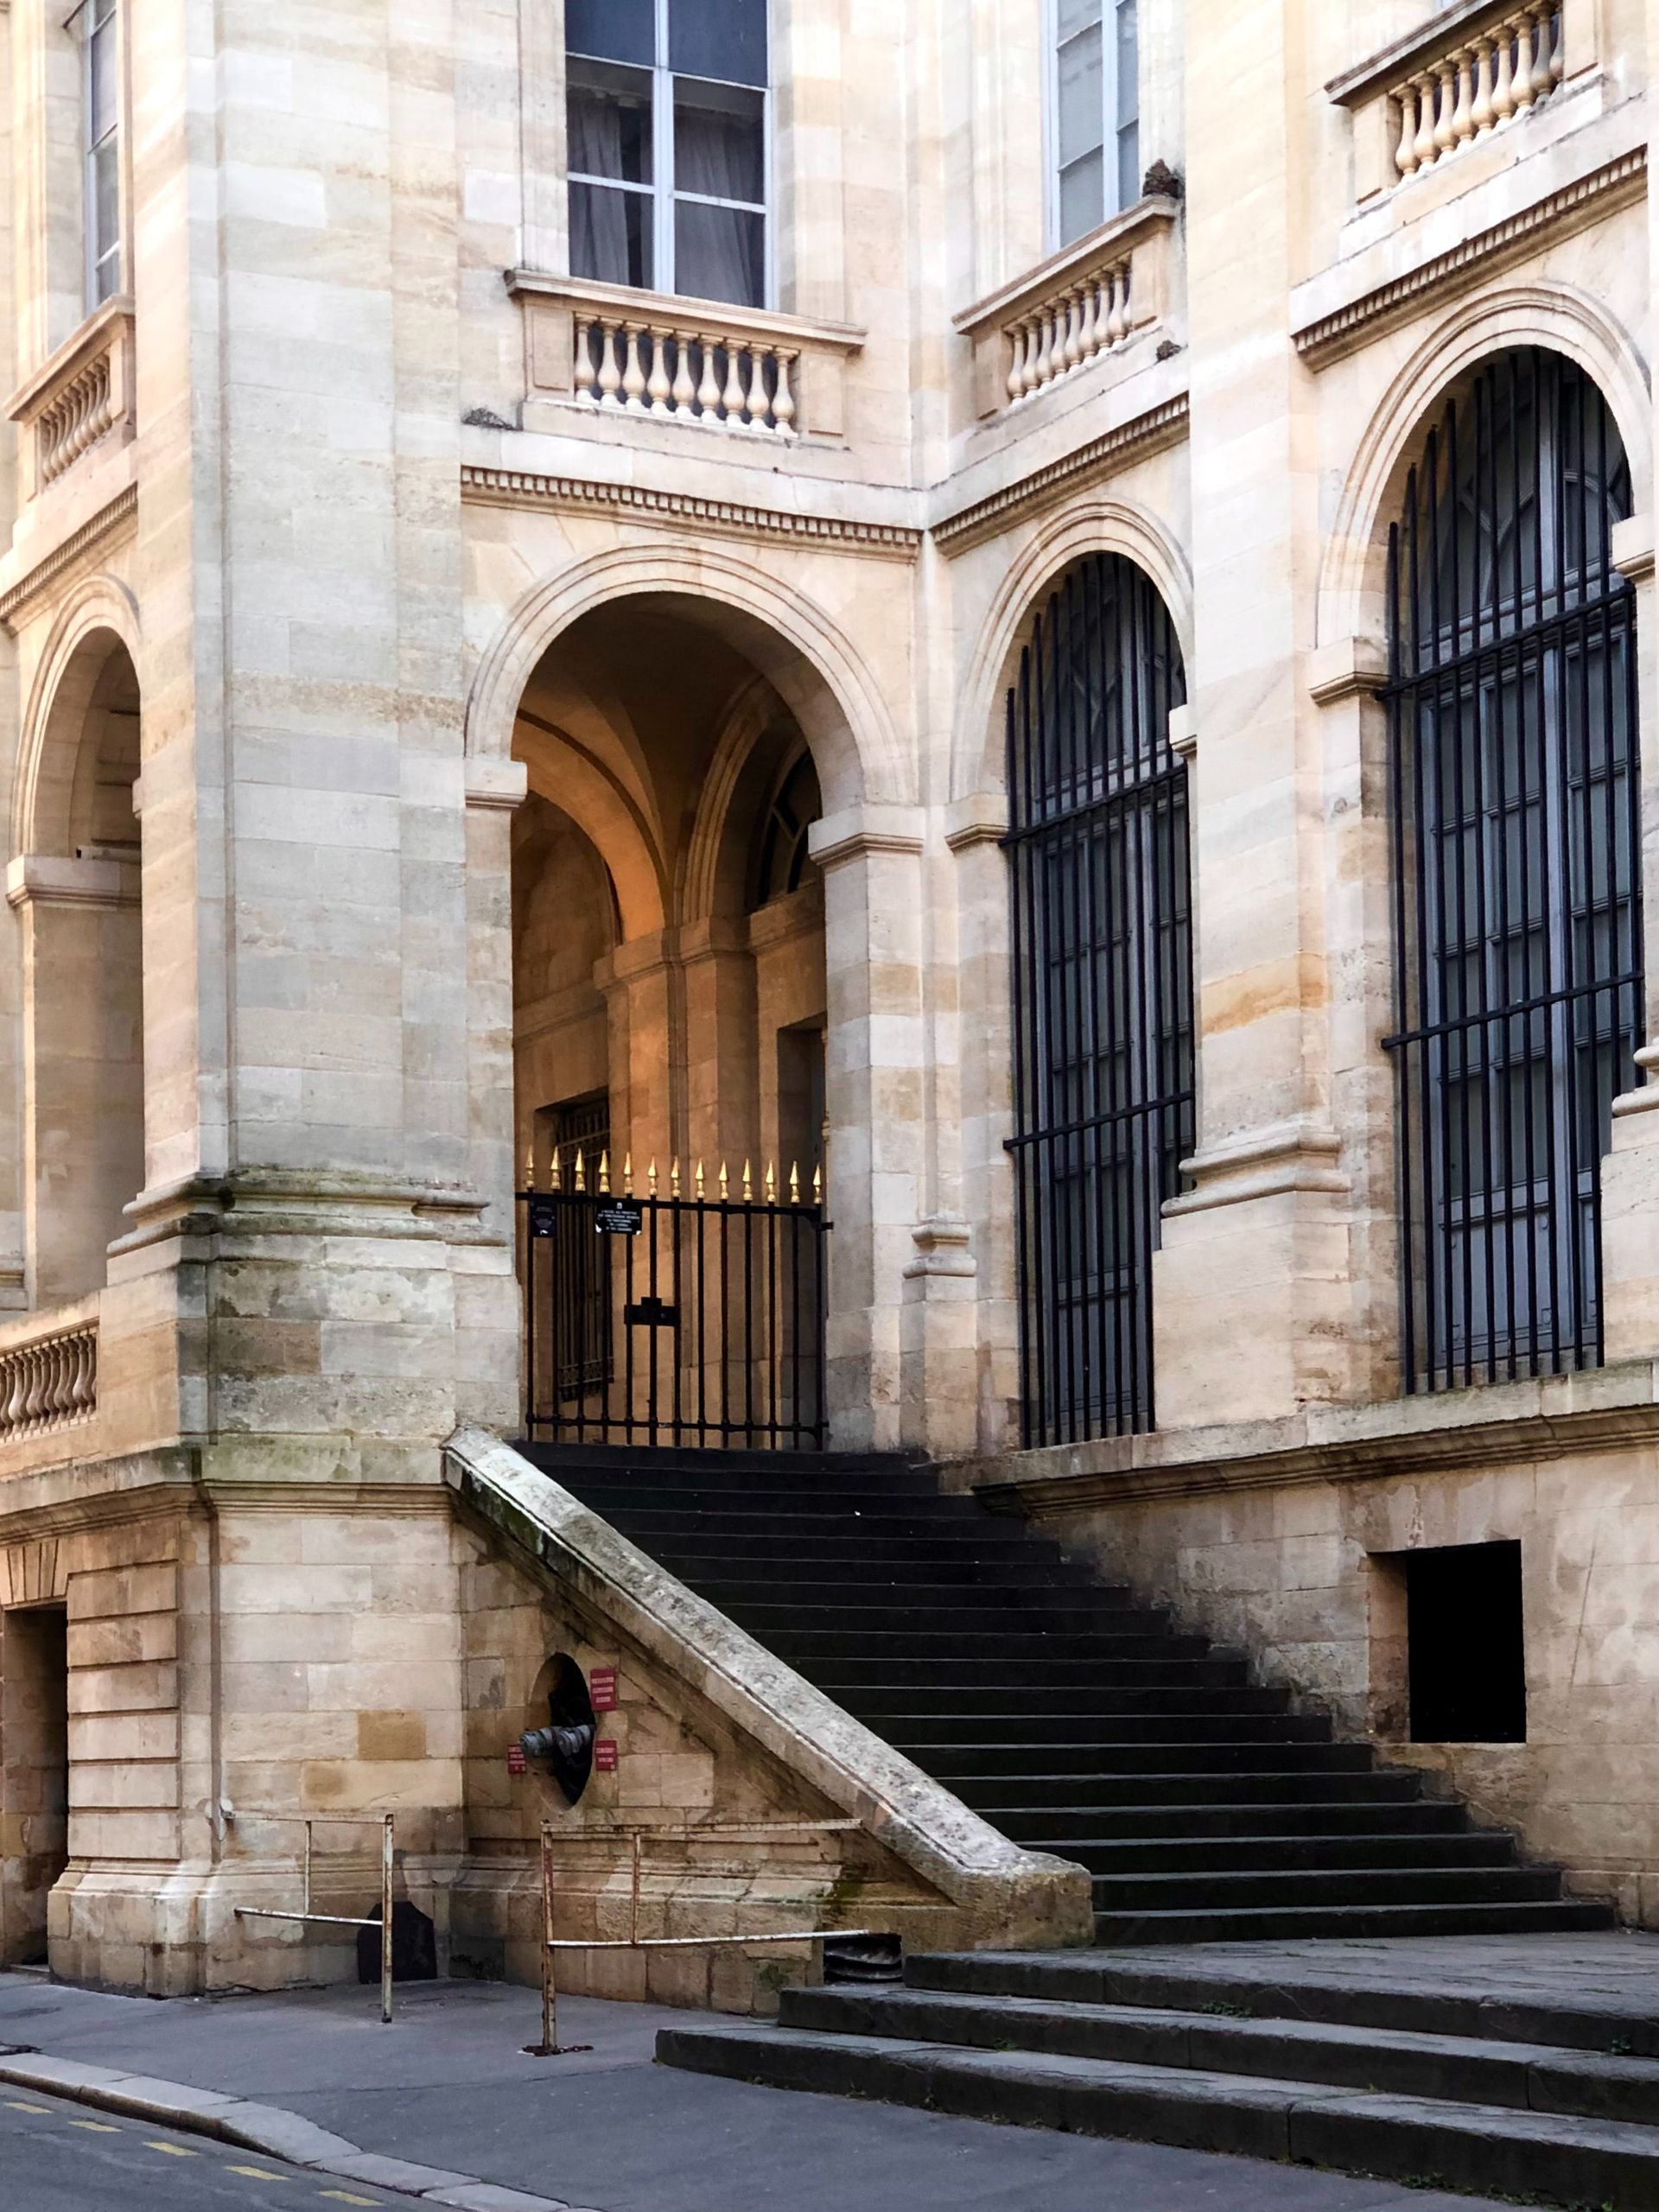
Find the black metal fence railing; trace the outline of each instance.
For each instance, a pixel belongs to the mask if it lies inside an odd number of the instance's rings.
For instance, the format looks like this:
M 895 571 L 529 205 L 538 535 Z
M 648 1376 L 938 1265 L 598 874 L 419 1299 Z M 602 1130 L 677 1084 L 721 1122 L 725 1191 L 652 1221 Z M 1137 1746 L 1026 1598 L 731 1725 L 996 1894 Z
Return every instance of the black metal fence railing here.
M 526 1435 L 534 1441 L 784 1450 L 822 1448 L 828 1439 L 824 1390 L 827 1223 L 816 1177 L 811 1198 L 803 1198 L 795 1170 L 781 1198 L 770 1170 L 757 1198 L 747 1166 L 735 1198 L 722 1166 L 715 1198 L 705 1196 L 699 1166 L 692 1197 L 681 1195 L 677 1166 L 667 1196 L 659 1193 L 653 1167 L 646 1192 L 611 1191 L 602 1166 L 594 1187 L 521 1191 Z

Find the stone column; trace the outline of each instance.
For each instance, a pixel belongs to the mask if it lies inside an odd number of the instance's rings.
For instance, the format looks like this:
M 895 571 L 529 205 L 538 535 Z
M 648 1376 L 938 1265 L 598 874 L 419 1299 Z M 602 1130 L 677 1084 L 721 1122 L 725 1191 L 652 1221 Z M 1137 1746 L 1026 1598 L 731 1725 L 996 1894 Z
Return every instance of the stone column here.
M 1637 1081 L 1613 1102 L 1611 1147 L 1602 1164 L 1602 1224 L 1605 1357 L 1650 1359 L 1659 1351 L 1659 961 L 1652 949 L 1659 925 L 1659 596 L 1655 590 L 1655 523 L 1649 513 L 1616 524 L 1612 535 L 1613 563 L 1631 583 L 1637 594 L 1637 739 L 1640 749 L 1642 842 L 1638 876 L 1648 938 L 1644 1045 L 1637 1055 Z
M 144 1127 L 142 958 L 137 866 L 130 861 L 29 855 L 10 863 L 7 899 L 22 914 L 23 942 L 25 1235 L 30 1306 L 51 1307 L 104 1287 L 107 1249 L 124 1229 L 123 1211 L 144 1182 Z
M 828 1022 L 826 1048 L 828 1144 L 826 1192 L 830 1221 L 828 1402 L 833 1443 L 843 1449 L 893 1449 L 901 1441 L 901 1310 L 906 1268 L 913 1257 L 925 1168 L 923 1055 L 923 815 L 915 808 L 868 804 L 820 820 L 810 832 L 811 852 L 824 872 Z
M 688 1176 L 700 1158 L 712 1175 L 723 1160 L 737 1173 L 745 1157 L 758 1158 L 756 998 L 753 963 L 744 921 L 718 917 L 689 925 L 680 933 L 683 1000 L 684 1043 L 683 1102 L 674 1116 L 673 1148 L 679 1152 Z
M 650 1159 L 665 1167 L 674 1149 L 674 1032 L 669 931 L 654 931 L 620 944 L 595 973 L 607 1002 L 610 1036 L 609 1084 L 612 1142 L 611 1178 L 613 1189 L 620 1190 L 624 1161 L 632 1155 L 638 1186 L 642 1187 Z

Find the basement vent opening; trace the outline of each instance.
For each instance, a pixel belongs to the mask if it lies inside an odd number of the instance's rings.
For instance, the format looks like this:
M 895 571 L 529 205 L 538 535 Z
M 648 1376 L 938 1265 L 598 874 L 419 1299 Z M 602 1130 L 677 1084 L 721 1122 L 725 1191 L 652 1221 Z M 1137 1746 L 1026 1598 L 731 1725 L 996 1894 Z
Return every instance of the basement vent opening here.
M 1520 1542 L 1495 1541 L 1414 1551 L 1403 1556 L 1407 1590 L 1410 1738 L 1416 1743 L 1518 1743 L 1526 1741 L 1526 1702 Z

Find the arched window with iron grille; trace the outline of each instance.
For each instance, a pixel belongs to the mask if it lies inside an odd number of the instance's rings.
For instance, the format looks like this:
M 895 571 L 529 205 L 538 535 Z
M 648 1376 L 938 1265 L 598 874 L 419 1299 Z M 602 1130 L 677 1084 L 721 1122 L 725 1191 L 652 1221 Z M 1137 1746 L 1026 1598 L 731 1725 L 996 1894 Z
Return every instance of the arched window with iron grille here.
M 1446 402 L 1410 475 L 1389 550 L 1390 753 L 1395 899 L 1397 1033 L 1386 1040 L 1396 1071 L 1404 1388 L 1426 1392 L 1592 1365 L 1602 1357 L 1599 1160 L 1609 1142 L 1612 1097 L 1634 1082 L 1643 1011 L 1634 593 L 1611 561 L 1611 528 L 1630 511 L 1630 475 L 1617 429 L 1602 395 L 1575 365 L 1543 349 L 1514 349 L 1494 356 Z
M 1193 1006 L 1186 769 L 1168 742 L 1169 713 L 1185 700 L 1182 658 L 1166 607 L 1146 574 L 1120 555 L 1089 556 L 1066 571 L 1039 610 L 1007 701 L 1014 1024 L 1014 1134 L 1021 1325 L 1022 1434 L 1030 1446 L 1147 1429 L 1153 1424 L 1151 1272 L 1162 1202 L 1180 1189 L 1179 1166 L 1194 1144 Z

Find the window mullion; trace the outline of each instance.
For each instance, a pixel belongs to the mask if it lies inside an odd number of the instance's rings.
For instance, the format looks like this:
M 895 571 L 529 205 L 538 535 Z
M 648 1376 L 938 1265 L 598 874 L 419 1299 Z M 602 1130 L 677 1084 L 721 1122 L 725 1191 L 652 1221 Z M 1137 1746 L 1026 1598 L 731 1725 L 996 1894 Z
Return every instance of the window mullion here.
M 675 264 L 675 194 L 672 73 L 670 49 L 670 0 L 656 0 L 656 55 L 653 71 L 653 159 L 656 176 L 655 234 L 656 288 L 661 292 L 672 295 L 677 290 L 677 274 Z

